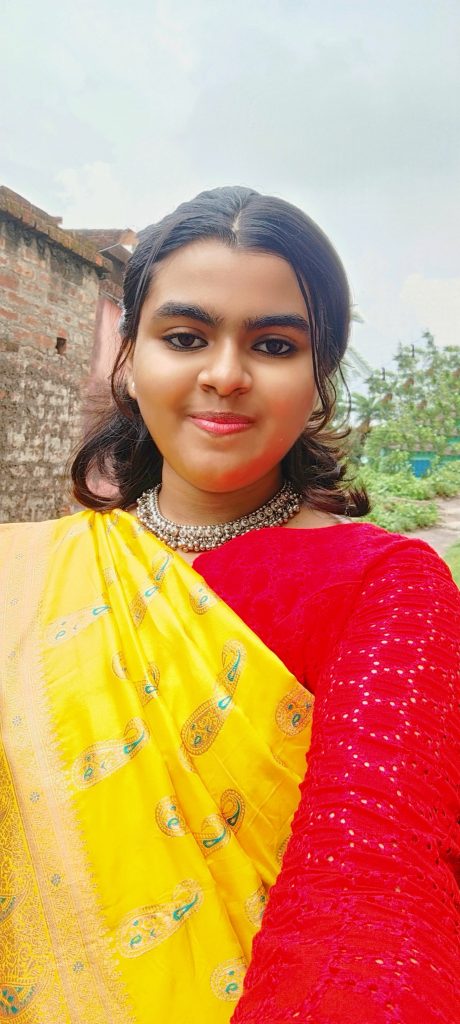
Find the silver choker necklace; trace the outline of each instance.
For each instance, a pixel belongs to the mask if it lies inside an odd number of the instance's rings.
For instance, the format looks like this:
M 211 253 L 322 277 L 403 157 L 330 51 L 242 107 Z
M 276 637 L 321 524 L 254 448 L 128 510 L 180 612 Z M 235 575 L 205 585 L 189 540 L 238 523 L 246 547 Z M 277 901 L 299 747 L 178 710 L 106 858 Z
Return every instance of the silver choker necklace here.
M 229 540 L 255 529 L 282 525 L 299 512 L 303 499 L 294 489 L 290 482 L 286 481 L 275 495 L 261 507 L 246 515 L 228 522 L 205 525 L 187 525 L 177 524 L 163 516 L 159 509 L 158 496 L 161 489 L 160 484 L 142 494 L 137 501 L 137 516 L 140 522 L 171 548 L 197 552 L 212 550 Z

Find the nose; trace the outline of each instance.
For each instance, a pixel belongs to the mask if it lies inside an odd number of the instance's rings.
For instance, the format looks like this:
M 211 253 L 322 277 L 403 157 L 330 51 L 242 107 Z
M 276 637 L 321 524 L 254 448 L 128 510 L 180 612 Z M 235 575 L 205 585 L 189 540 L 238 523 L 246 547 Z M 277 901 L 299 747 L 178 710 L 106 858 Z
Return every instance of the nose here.
M 251 387 L 252 381 L 251 375 L 246 364 L 247 357 L 238 344 L 230 339 L 218 343 L 206 350 L 206 361 L 199 374 L 199 384 L 204 390 L 213 389 L 222 397 L 227 396 L 235 392 L 246 392 Z

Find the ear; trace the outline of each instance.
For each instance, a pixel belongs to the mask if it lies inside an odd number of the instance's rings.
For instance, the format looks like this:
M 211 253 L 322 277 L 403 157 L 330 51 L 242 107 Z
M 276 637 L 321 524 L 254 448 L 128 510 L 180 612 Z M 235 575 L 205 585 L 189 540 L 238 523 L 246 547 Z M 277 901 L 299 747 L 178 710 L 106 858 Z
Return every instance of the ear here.
M 126 376 L 126 384 L 128 393 L 131 398 L 136 399 L 136 392 L 134 379 L 133 374 L 133 358 L 131 354 L 127 360 L 125 364 Z

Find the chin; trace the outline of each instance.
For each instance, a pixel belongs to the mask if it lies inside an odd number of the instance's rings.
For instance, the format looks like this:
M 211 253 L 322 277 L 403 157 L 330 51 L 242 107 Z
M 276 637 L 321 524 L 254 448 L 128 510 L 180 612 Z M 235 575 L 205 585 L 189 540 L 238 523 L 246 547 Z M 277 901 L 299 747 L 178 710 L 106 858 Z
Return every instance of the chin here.
M 194 478 L 189 475 L 187 476 L 188 482 L 198 489 L 209 493 L 218 494 L 229 494 L 240 491 L 255 485 L 267 477 L 273 472 L 274 467 L 270 467 L 255 471 L 242 472 L 239 466 L 238 471 L 222 474 L 222 472 L 207 472 L 198 475 Z
M 238 480 L 228 479 L 223 480 L 220 478 L 206 477 L 196 481 L 189 481 L 199 490 L 210 493 L 217 494 L 230 494 L 236 491 L 241 490 L 255 481 L 238 478 Z

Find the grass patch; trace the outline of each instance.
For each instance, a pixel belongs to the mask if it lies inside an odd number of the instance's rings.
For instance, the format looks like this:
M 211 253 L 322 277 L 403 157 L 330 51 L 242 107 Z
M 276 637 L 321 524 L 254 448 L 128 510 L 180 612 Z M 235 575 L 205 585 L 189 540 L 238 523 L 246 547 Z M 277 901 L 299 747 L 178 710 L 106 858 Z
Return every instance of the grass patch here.
M 445 555 L 444 558 L 451 570 L 454 580 L 460 588 L 460 542 L 457 542 L 450 546 Z

